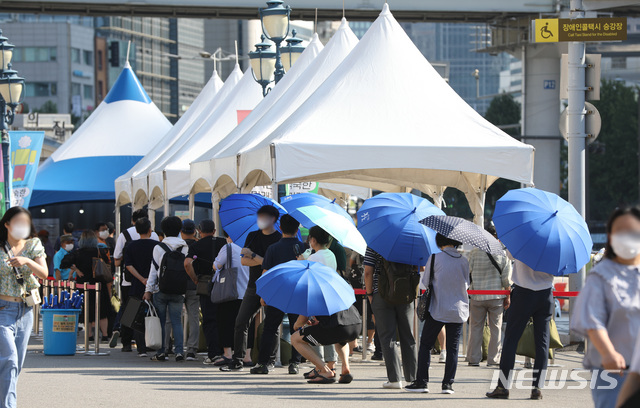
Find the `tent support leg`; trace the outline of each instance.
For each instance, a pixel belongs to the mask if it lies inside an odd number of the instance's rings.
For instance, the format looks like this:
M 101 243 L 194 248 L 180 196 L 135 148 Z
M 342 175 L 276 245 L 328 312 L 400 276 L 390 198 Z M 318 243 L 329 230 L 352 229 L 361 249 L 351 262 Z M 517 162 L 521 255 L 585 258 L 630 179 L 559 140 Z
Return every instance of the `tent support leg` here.
M 221 223 L 219 213 L 219 196 L 216 192 L 212 192 L 211 196 L 212 206 L 212 218 L 215 224 L 216 228 L 216 236 L 223 237 Z
M 148 208 L 148 212 L 149 218 L 151 225 L 152 229 L 155 229 L 155 210 Z
M 189 192 L 189 215 L 190 219 L 194 220 L 195 206 L 195 194 L 191 192 L 190 194 Z

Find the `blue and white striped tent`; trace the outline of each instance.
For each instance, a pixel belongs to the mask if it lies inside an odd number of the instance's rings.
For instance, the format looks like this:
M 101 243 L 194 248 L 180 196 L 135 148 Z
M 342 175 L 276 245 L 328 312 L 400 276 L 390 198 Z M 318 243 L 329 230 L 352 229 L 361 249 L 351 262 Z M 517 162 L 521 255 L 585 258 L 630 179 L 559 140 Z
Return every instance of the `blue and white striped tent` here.
M 128 63 L 127 63 L 104 100 L 76 132 L 39 167 L 30 206 L 32 207 L 67 202 L 115 200 L 114 180 L 125 173 L 150 151 L 169 130 L 172 125 L 151 100 Z

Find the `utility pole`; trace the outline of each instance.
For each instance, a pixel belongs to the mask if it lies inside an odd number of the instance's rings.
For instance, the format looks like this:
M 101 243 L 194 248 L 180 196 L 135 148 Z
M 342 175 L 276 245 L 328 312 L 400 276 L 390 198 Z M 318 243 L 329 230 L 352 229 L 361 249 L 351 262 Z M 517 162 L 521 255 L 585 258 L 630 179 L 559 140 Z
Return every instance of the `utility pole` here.
M 584 218 L 586 211 L 585 201 L 586 193 L 585 161 L 586 147 L 585 116 L 586 116 L 585 107 L 586 86 L 585 77 L 585 42 L 569 42 L 568 47 L 568 105 L 567 109 L 568 119 L 568 195 L 569 201 Z M 569 275 L 569 291 L 580 291 L 584 284 L 586 271 L 584 267 L 577 273 Z M 570 0 L 570 16 L 572 20 L 584 17 L 583 0 Z M 570 341 L 577 342 L 584 340 L 576 333 L 570 332 Z M 573 302 L 570 302 L 570 320 L 573 313 Z

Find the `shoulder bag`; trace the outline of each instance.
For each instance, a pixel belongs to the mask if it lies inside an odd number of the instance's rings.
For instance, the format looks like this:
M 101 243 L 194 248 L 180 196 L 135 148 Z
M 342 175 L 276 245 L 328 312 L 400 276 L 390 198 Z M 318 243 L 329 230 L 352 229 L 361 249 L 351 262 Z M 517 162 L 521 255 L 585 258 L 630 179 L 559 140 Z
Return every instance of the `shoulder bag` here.
M 12 267 L 17 282 L 21 288 L 22 296 L 23 300 L 27 306 L 32 307 L 36 305 L 41 303 L 41 299 L 40 294 L 38 289 L 34 289 L 30 291 L 27 291 L 26 286 L 23 275 L 19 269 L 15 267 Z M 4 249 L 9 259 L 15 257 L 8 243 L 6 241 L 5 244 Z
M 227 254 L 227 258 L 225 266 L 223 269 L 219 270 L 214 279 L 213 285 L 213 289 L 211 292 L 211 301 L 216 304 L 238 299 L 237 283 L 238 273 L 238 267 L 232 267 L 232 251 L 231 244 L 227 244 L 226 248 Z
M 430 306 L 431 299 L 433 292 L 434 267 L 435 259 L 435 254 L 431 255 L 430 271 L 430 275 L 428 287 L 427 286 L 426 290 L 421 296 L 419 300 L 417 309 L 418 317 L 421 321 L 425 321 L 427 316 L 428 311 Z
M 98 256 L 92 258 L 92 269 L 93 277 L 96 282 L 106 283 L 110 283 L 113 281 L 113 277 L 110 266 L 102 259 L 99 248 L 97 248 Z

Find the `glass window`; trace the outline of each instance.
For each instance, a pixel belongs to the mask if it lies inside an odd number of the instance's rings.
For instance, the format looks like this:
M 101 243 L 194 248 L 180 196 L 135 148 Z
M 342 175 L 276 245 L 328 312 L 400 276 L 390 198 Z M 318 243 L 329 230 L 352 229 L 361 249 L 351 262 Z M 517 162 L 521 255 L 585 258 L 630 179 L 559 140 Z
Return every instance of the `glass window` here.
M 81 63 L 81 50 L 76 48 L 71 48 L 71 62 L 76 63 Z
M 24 61 L 27 62 L 32 62 L 36 61 L 36 48 L 32 47 L 28 47 L 24 49 Z
M 57 93 L 57 83 L 37 82 L 27 82 L 25 85 L 25 96 L 30 97 L 40 97 L 55 96 Z
M 93 66 L 93 52 L 91 51 L 84 50 L 83 53 L 83 60 L 84 64 L 89 66 Z
M 56 61 L 57 59 L 57 48 L 55 47 L 51 47 L 50 49 L 49 56 L 49 60 L 52 61 Z
M 23 60 L 22 56 L 23 52 L 23 49 L 21 48 L 14 48 L 12 58 L 12 62 L 22 62 Z
M 84 94 L 84 98 L 87 99 L 93 99 L 93 86 L 91 85 L 85 85 L 83 86 Z
M 81 84 L 73 83 L 71 85 L 71 94 L 72 96 L 81 95 Z
M 103 54 L 102 50 L 98 50 L 97 53 L 97 68 L 98 70 L 102 70 L 103 68 Z

